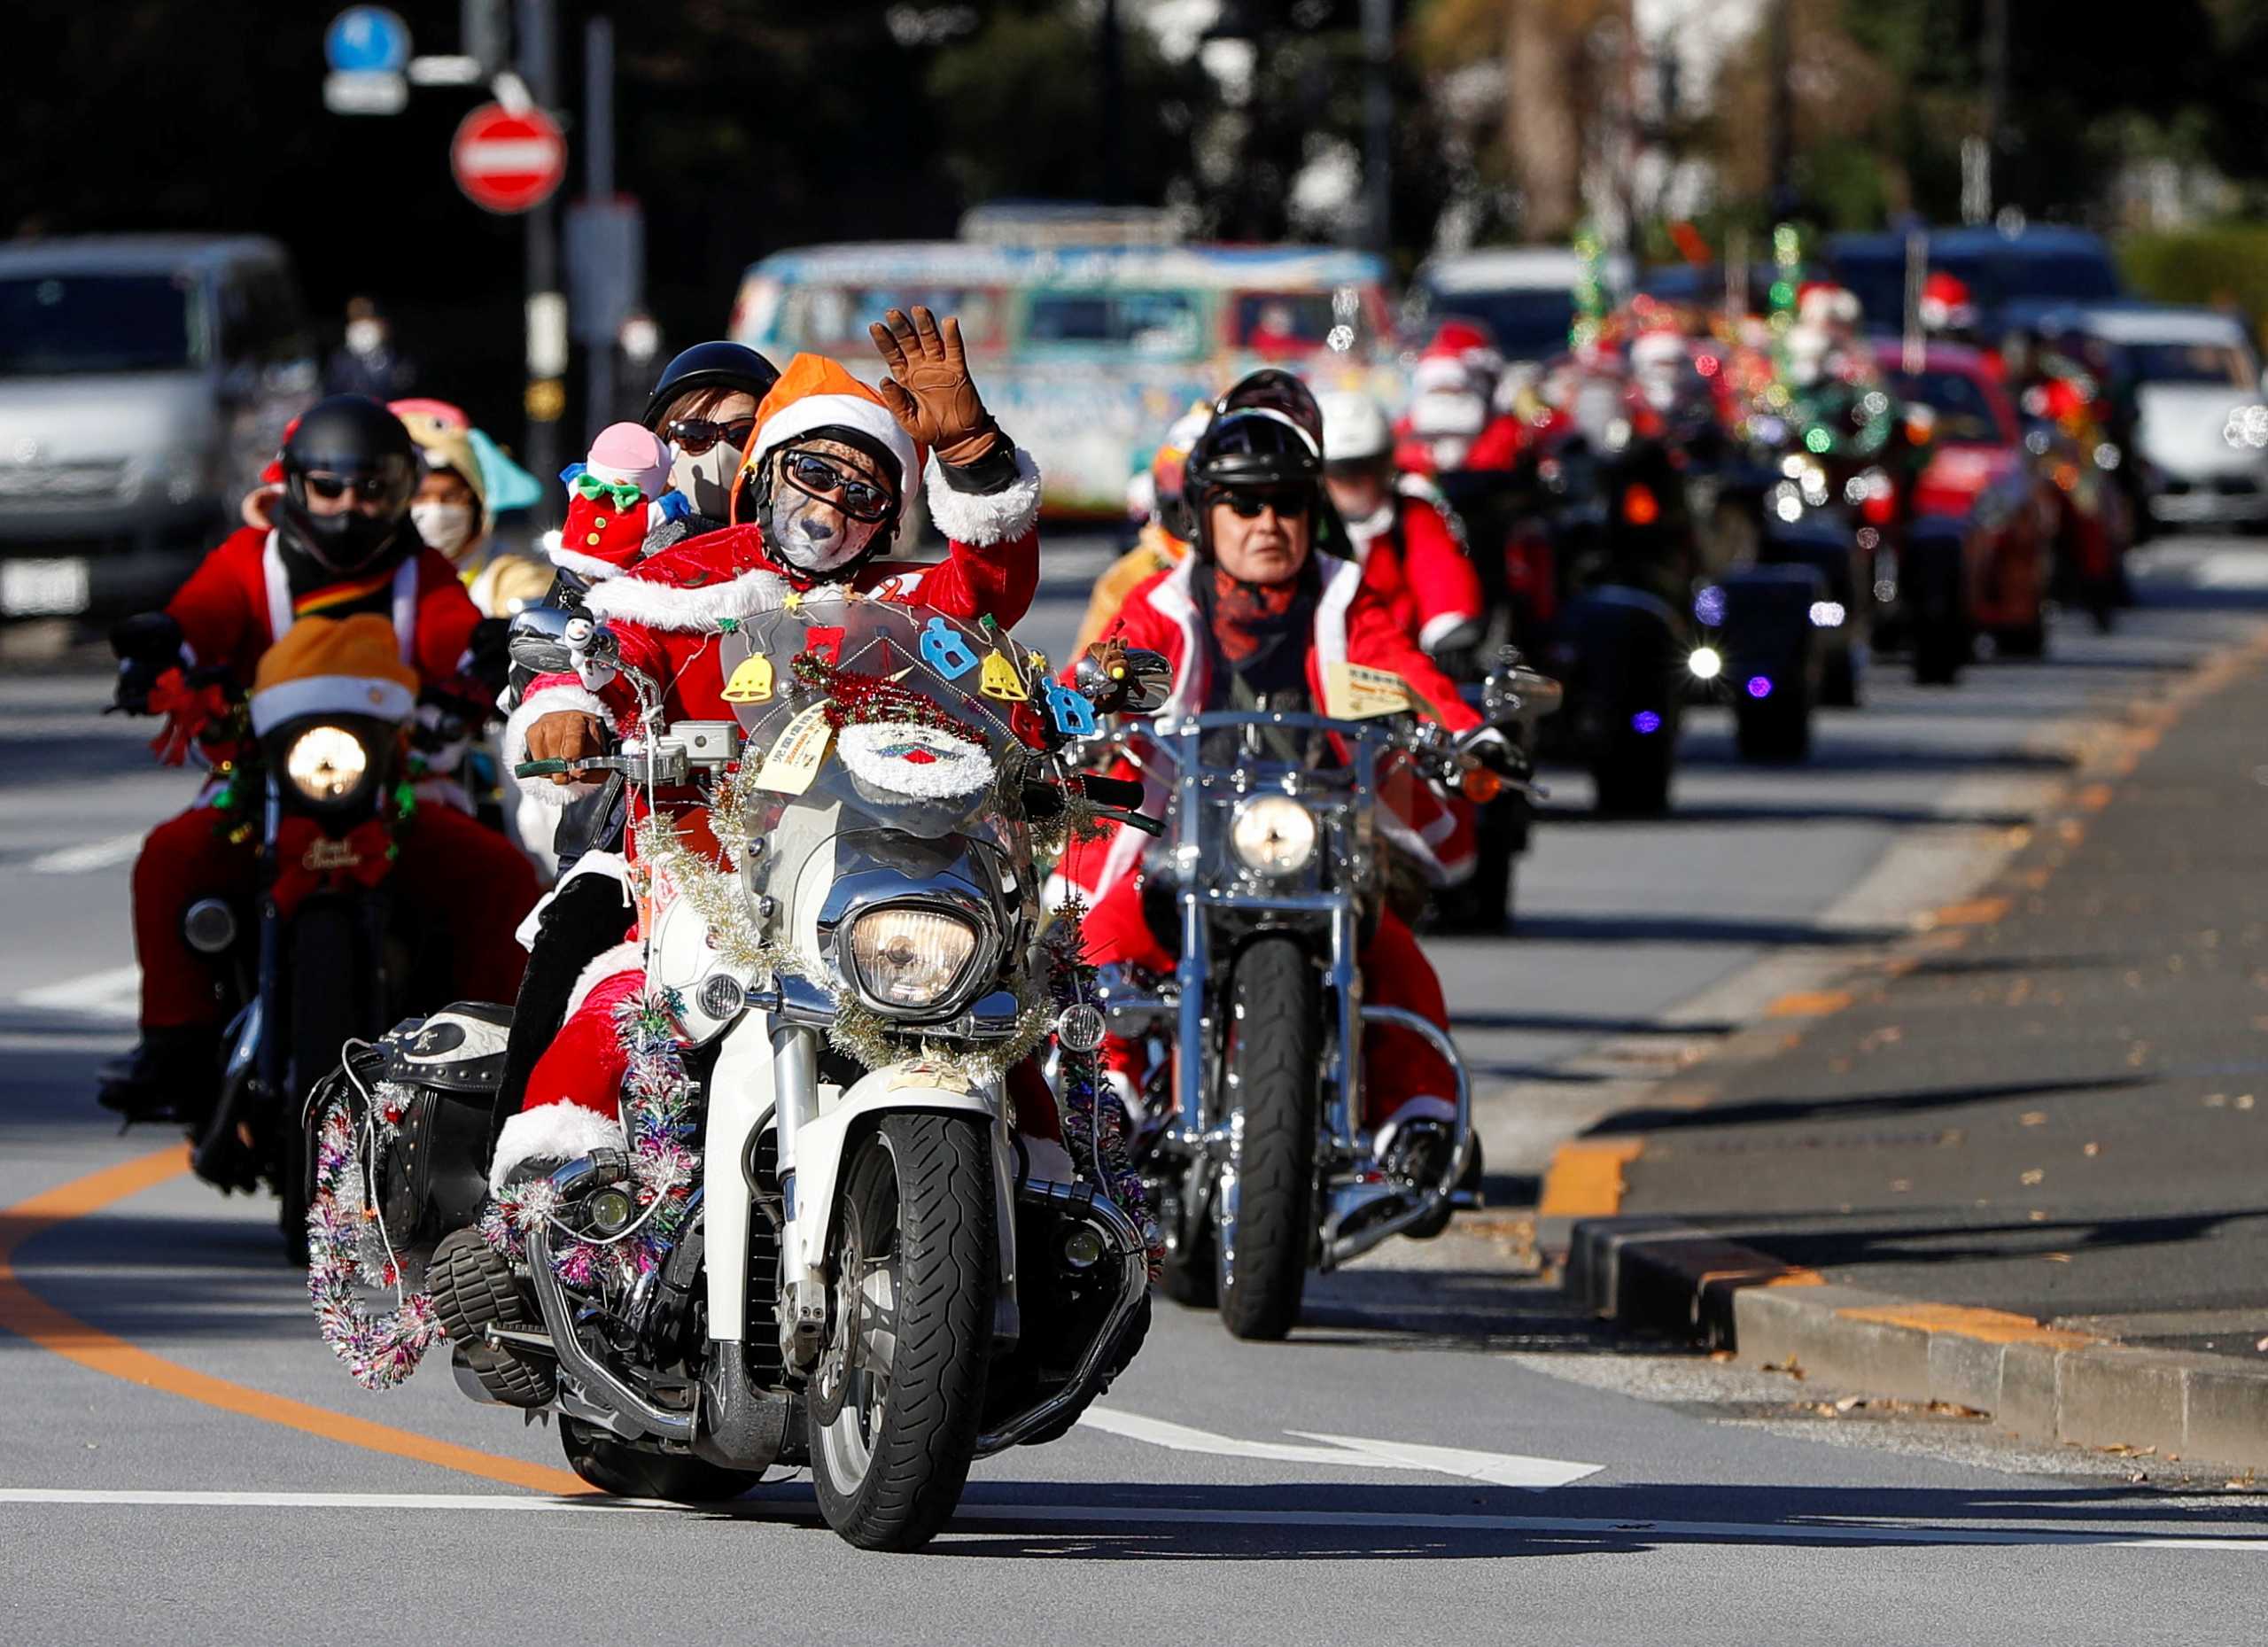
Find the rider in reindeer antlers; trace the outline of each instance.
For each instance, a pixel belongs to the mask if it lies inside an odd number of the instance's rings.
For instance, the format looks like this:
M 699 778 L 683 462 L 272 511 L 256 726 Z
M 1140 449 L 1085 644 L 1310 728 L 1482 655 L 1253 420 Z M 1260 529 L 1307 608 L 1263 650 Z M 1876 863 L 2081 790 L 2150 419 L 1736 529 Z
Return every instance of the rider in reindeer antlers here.
M 798 354 L 758 408 L 729 501 L 733 524 L 641 562 L 591 589 L 587 609 L 615 633 L 622 663 L 665 684 L 667 719 L 731 719 L 718 640 L 742 619 L 786 607 L 864 598 L 920 604 L 968 621 L 989 617 L 1005 627 L 1021 618 L 1037 587 L 1038 471 L 987 413 L 968 373 L 957 322 L 917 307 L 871 330 L 889 374 L 877 392 L 831 359 Z M 641 954 L 634 940 L 598 957 L 582 970 L 565 1023 L 531 1071 L 518 1112 L 504 1121 L 492 1161 L 492 1182 L 621 1142 L 616 1097 L 625 1061 L 616 1036 L 614 1009 L 641 988 Z M 634 726 L 635 697 L 619 679 L 594 692 L 572 674 L 538 678 L 507 726 L 505 760 L 574 760 L 601 754 L 611 736 Z M 881 558 L 896 535 L 908 490 L 926 470 L 928 511 L 950 540 L 948 558 L 932 564 L 890 564 Z M 705 812 L 663 793 L 661 803 L 688 847 L 715 852 Z M 576 869 L 627 878 L 625 858 L 592 853 Z M 531 790 L 565 798 L 572 785 L 563 773 Z
M 1398 674 L 1428 715 L 1456 732 L 1481 722 L 1365 583 L 1361 567 L 1318 541 L 1335 520 L 1325 501 L 1320 425 L 1313 403 L 1241 405 L 1242 385 L 1232 390 L 1186 460 L 1187 498 L 1195 509 L 1196 552 L 1131 593 L 1109 638 L 1165 655 L 1174 667 L 1174 686 L 1164 715 L 1258 704 L 1298 711 L 1323 702 L 1328 664 L 1343 660 Z M 1411 1032 L 1386 1027 L 1365 1036 L 1364 1124 L 1376 1131 L 1380 1156 L 1402 1170 L 1412 1165 L 1395 1154 L 1398 1136 L 1446 1138 L 1455 1076 L 1431 1045 Z M 1095 897 L 1084 926 L 1089 956 L 1099 964 L 1130 962 L 1169 973 L 1176 963 L 1153 934 L 1141 905 L 1141 835 L 1125 827 L 1104 849 L 1066 855 L 1064 881 Z M 1385 909 L 1360 958 L 1368 999 L 1411 1010 L 1447 1029 L 1447 1010 L 1439 981 L 1406 924 Z M 1113 1037 L 1106 1057 L 1131 1114 L 1139 1112 L 1135 1049 Z M 1404 819 L 1386 822 L 1396 843 L 1423 851 L 1439 844 Z M 1166 798 L 1155 761 L 1148 764 L 1146 811 L 1156 812 Z
M 261 657 L 304 617 L 384 616 L 395 632 L 401 658 L 425 684 L 486 697 L 464 674 L 482 619 L 449 560 L 422 541 L 408 514 L 417 483 L 416 449 L 402 423 L 378 403 L 347 394 L 321 401 L 299 420 L 282 454 L 283 487 L 273 527 L 242 526 L 211 553 L 163 611 L 128 619 L 119 627 L 120 707 L 169 716 L 163 753 L 177 765 L 194 739 L 218 759 L 235 756 L 213 742 L 227 709 L 217 680 L 249 688 Z M 142 1045 L 105 1078 L 99 1101 L 133 1119 L 201 1118 L 215 1093 L 221 1000 L 209 961 L 188 945 L 183 914 L 201 896 L 250 895 L 255 881 L 254 847 L 227 837 L 225 817 L 200 803 L 151 831 L 133 871 L 134 928 L 142 977 Z M 459 997 L 508 999 L 519 982 L 522 958 L 510 933 L 538 895 L 532 866 L 503 836 L 442 805 L 419 808 L 400 838 L 397 884 L 447 928 Z

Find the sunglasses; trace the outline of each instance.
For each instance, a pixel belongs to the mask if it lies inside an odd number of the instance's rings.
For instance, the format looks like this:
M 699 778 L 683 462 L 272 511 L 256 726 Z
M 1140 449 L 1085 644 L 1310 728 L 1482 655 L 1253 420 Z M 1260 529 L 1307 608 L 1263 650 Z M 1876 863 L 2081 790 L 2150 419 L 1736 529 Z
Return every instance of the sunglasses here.
M 327 501 L 333 501 L 351 493 L 362 501 L 382 501 L 392 496 L 400 488 L 398 478 L 383 475 L 343 475 L 311 472 L 303 477 L 307 489 L 315 496 Z
M 689 457 L 705 454 L 720 440 L 727 441 L 735 450 L 744 447 L 755 430 L 755 421 L 752 417 L 722 424 L 699 416 L 672 420 L 664 430 L 664 438 Z
M 1264 510 L 1272 510 L 1279 520 L 1292 520 L 1305 517 L 1311 505 L 1311 494 L 1304 488 L 1261 490 L 1227 490 L 1218 494 L 1218 501 L 1224 502 L 1236 516 L 1247 519 L 1257 518 Z
M 863 523 L 879 522 L 888 515 L 895 501 L 890 491 L 841 470 L 826 458 L 809 452 L 789 451 L 782 460 L 782 475 L 796 489 L 813 498 L 836 504 L 849 518 Z

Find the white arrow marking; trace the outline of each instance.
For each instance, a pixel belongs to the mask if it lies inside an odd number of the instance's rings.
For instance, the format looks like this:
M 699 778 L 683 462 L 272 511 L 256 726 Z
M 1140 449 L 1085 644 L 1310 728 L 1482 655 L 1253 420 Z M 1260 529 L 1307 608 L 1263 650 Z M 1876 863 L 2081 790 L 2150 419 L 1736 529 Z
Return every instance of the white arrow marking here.
M 33 858 L 27 866 L 31 873 L 44 874 L 66 874 L 88 873 L 112 867 L 132 860 L 139 851 L 144 838 L 137 835 L 127 835 L 58 849 Z
M 2127 1549 L 2172 1549 L 2268 1554 L 2268 1538 L 2112 1532 L 2095 1527 L 1948 1527 L 1884 1520 L 1721 1522 L 1359 1511 L 1237 1509 L 1161 1505 L 1014 1504 L 965 1502 L 955 1512 L 956 1523 L 1089 1526 L 1257 1527 L 1428 1531 L 1457 1534 L 1512 1533 L 1642 1545 L 1653 1542 L 2016 1546 L 2044 1545 Z M 491 1495 L 0 1488 L 0 1505 L 70 1505 L 112 1508 L 271 1508 L 563 1513 L 677 1513 L 749 1520 L 807 1523 L 818 1519 L 810 1497 L 773 1495 L 711 1505 L 687 1506 L 651 1500 Z
M 1082 1425 L 1174 1450 L 1332 1467 L 1442 1473 L 1497 1485 L 1535 1489 L 1562 1487 L 1597 1472 L 1603 1466 L 1551 1459 L 1312 1433 L 1285 1432 L 1324 1446 L 1247 1441 L 1107 1408 L 1091 1406 L 1079 1421 Z

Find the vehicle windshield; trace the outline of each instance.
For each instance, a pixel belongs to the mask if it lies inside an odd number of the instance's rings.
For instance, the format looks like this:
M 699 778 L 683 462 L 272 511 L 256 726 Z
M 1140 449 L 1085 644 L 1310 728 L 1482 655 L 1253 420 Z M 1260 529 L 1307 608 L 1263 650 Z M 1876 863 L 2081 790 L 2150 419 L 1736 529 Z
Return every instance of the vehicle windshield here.
M 1964 373 L 1951 371 L 1924 371 L 1917 374 L 1892 373 L 1888 379 L 1894 395 L 1907 402 L 1926 405 L 1936 416 L 1935 438 L 1944 443 L 2002 445 L 2009 443 L 2012 434 L 2003 427 L 1990 397 L 1982 384 Z
M 1173 290 L 1099 291 L 1040 291 L 1029 297 L 1025 326 L 1025 342 L 1037 346 L 1096 346 L 1147 359 L 1179 359 L 1200 353 L 1203 341 L 1199 306 L 1193 293 Z
M 939 316 L 958 316 L 965 341 L 971 346 L 986 346 L 998 340 L 998 307 L 995 293 L 983 289 L 913 282 L 796 284 L 784 297 L 777 338 L 787 346 L 824 353 L 872 351 L 867 326 L 881 322 L 891 307 L 909 313 L 916 307 L 925 307 Z
M 793 668 L 798 656 L 833 657 L 836 680 L 850 693 L 888 686 L 899 708 L 865 726 L 849 726 L 830 741 L 808 789 L 793 799 L 743 783 L 753 804 L 835 805 L 843 814 L 840 827 L 860 821 L 929 837 L 969 830 L 973 820 L 996 809 L 999 770 L 1020 762 L 1023 744 L 1011 726 L 1011 714 L 1024 703 L 1045 719 L 1049 671 L 1004 632 L 972 625 L 923 607 L 835 598 L 817 591 L 797 607 L 745 618 L 720 644 L 727 695 L 746 738 L 745 771 L 757 772 L 798 714 L 826 701 L 824 693 L 799 685 Z M 983 761 L 964 767 L 965 782 L 951 775 L 971 737 L 982 746 Z M 743 673 L 751 656 L 764 661 Z
M 58 274 L 0 277 L 0 376 L 18 377 L 182 370 L 201 366 L 207 353 L 191 276 Z
M 2138 383 L 2210 385 L 2249 391 L 2257 387 L 2258 377 L 2246 351 L 2233 344 L 2203 343 L 2145 343 L 2127 345 L 2125 350 L 2132 379 Z
M 1457 291 L 1435 294 L 1429 309 L 1438 316 L 1460 315 L 1480 321 L 1489 328 L 1502 353 L 1509 361 L 1542 361 L 1565 350 L 1575 314 L 1573 292 L 1563 288 Z
M 1351 346 L 1363 321 L 1360 294 L 1351 286 L 1332 291 L 1247 292 L 1236 294 L 1232 312 L 1232 345 L 1271 358 L 1310 353 L 1330 344 L 1334 329 L 1346 327 L 1341 341 Z

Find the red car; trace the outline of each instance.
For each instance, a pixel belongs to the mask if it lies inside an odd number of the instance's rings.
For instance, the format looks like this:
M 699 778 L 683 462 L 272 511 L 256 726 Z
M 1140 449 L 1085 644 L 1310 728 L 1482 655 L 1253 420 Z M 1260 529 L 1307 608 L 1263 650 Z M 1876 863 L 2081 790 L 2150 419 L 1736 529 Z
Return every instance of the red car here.
M 2022 420 L 1985 356 L 1962 345 L 1933 344 L 1925 348 L 1919 372 L 1906 371 L 1903 348 L 1894 341 L 1877 346 L 1876 363 L 1891 392 L 1906 402 L 1929 408 L 1934 419 L 1929 452 L 1903 508 L 1905 544 L 1894 596 L 1911 632 L 1917 680 L 1949 681 L 1969 654 L 1972 636 L 1986 633 L 2002 655 L 2037 656 L 2045 647 L 2044 610 L 2067 501 L 2026 446 Z

